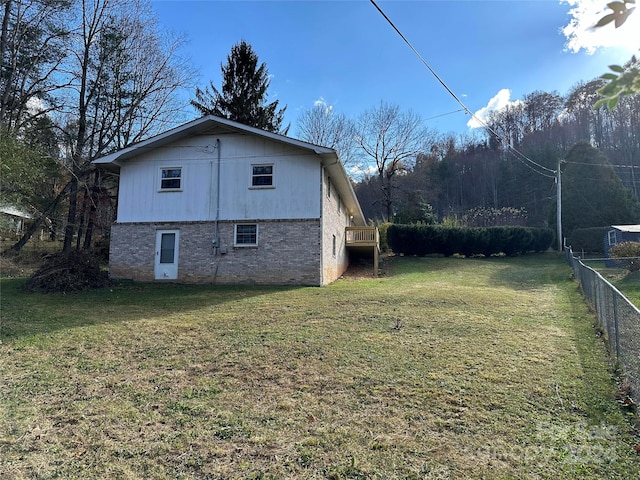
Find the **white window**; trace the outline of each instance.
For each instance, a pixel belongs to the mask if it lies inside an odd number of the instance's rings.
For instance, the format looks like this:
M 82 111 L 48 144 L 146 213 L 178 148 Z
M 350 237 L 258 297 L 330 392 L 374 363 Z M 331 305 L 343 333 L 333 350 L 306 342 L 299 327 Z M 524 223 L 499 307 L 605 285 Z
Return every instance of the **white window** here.
M 332 251 L 333 257 L 335 257 L 337 252 L 337 240 L 335 235 L 333 235 L 332 238 Z
M 266 188 L 274 186 L 273 179 L 273 164 L 253 164 L 252 167 L 252 179 L 251 183 L 252 187 L 261 188 Z
M 608 233 L 608 241 L 609 245 L 615 245 L 616 243 L 616 234 L 615 230 L 610 230 Z
M 257 224 L 235 224 L 234 246 L 257 246 L 258 242 L 257 241 L 258 229 Z
M 182 189 L 182 167 L 162 167 L 160 170 L 160 191 L 177 191 Z

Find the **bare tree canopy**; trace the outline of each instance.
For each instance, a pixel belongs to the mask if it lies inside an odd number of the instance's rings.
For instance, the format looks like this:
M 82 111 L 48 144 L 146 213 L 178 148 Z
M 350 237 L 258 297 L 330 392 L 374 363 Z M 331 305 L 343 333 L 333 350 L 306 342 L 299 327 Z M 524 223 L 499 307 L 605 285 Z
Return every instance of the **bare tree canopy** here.
M 60 108 L 59 93 L 68 86 L 67 80 L 61 76 L 67 56 L 72 26 L 66 22 L 71 14 L 71 0 L 5 0 L 1 8 L 3 16 L 0 37 L 0 122 L 6 131 L 19 131 L 29 123 Z
M 359 147 L 363 164 L 373 166 L 379 179 L 383 203 L 386 211 L 387 219 L 393 216 L 395 177 L 400 174 L 410 170 L 419 154 L 429 151 L 431 146 L 435 139 L 435 133 L 427 129 L 419 115 L 411 111 L 403 111 L 397 106 L 381 102 L 379 106 L 365 111 L 358 119 L 356 125 L 356 142 Z
M 298 118 L 297 125 L 297 134 L 299 139 L 315 144 L 331 148 L 337 151 L 342 162 L 346 166 L 352 164 L 355 154 L 356 140 L 355 124 L 343 114 L 336 114 L 333 107 L 323 102 L 317 102 L 313 107 L 302 112 Z
M 3 5 L 2 34 L 0 38 L 0 52 L 2 56 L 2 73 L 0 77 L 0 120 L 4 129 L 25 137 L 26 128 L 45 117 L 59 135 L 55 143 L 64 147 L 56 159 L 67 173 L 69 185 L 58 189 L 59 195 L 68 196 L 68 213 L 66 223 L 64 250 L 69 250 L 74 235 L 80 243 L 81 234 L 90 236 L 91 208 L 96 202 L 94 196 L 100 191 L 99 176 L 92 173 L 91 161 L 99 156 L 160 132 L 175 123 L 182 107 L 176 95 L 180 89 L 187 88 L 194 75 L 192 69 L 178 54 L 183 40 L 161 33 L 148 0 L 7 0 Z M 85 196 L 80 202 L 80 192 Z

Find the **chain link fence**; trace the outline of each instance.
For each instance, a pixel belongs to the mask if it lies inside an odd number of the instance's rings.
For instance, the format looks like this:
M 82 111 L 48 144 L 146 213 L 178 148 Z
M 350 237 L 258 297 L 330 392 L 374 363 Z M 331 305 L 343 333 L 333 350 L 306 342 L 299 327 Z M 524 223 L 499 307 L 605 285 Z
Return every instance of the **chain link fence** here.
M 579 282 L 587 301 L 596 313 L 601 327 L 608 342 L 610 354 L 617 361 L 621 368 L 625 379 L 629 382 L 630 390 L 630 396 L 636 403 L 640 402 L 640 310 L 627 299 L 624 295 L 597 272 L 583 263 L 580 258 L 574 256 L 570 247 L 565 247 L 565 254 L 568 262 L 572 268 L 575 277 Z

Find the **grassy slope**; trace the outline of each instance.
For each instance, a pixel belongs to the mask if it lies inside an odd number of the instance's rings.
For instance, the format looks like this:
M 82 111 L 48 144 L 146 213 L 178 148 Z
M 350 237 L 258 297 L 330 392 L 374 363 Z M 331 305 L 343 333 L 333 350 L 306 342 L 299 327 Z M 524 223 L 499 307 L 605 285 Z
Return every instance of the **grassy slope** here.
M 631 272 L 633 273 L 628 273 L 616 281 L 614 281 L 614 285 L 636 306 L 640 307 L 640 272 Z
M 79 295 L 30 295 L 19 292 L 20 280 L 2 280 L 2 322 L 0 360 L 0 478 L 403 478 L 633 478 L 640 469 L 629 422 L 614 402 L 615 388 L 608 371 L 604 348 L 593 332 L 592 321 L 560 256 L 549 255 L 507 259 L 397 259 L 381 279 L 343 279 L 326 288 L 243 288 L 136 284 Z
M 599 273 L 609 282 L 613 285 L 632 303 L 636 306 L 640 308 L 640 272 L 629 272 L 627 269 L 606 267 L 604 261 L 600 260 L 587 260 L 584 263 Z

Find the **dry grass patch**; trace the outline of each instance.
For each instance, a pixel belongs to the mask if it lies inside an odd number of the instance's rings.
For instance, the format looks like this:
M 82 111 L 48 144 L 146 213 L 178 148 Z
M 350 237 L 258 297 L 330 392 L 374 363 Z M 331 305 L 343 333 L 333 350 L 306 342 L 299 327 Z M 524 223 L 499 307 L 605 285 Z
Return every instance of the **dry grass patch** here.
M 18 280 L 3 281 L 0 392 L 0 475 L 5 478 L 321 478 L 333 479 L 480 478 L 631 478 L 640 467 L 630 423 L 614 402 L 615 387 L 608 370 L 603 346 L 593 333 L 592 321 L 560 256 L 539 256 L 532 258 L 477 260 L 396 258 L 381 279 L 346 278 L 326 288 L 261 288 L 132 284 L 79 295 L 31 295 L 20 292 Z

